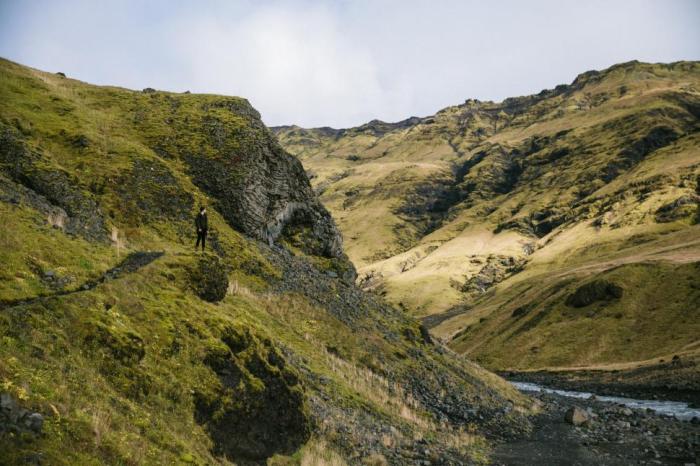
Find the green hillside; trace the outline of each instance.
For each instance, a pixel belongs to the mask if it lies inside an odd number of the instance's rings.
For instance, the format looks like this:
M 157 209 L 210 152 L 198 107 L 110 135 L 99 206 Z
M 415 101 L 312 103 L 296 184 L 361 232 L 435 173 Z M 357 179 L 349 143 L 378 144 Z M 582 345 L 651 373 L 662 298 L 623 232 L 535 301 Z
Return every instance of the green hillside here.
M 700 255 L 700 131 L 700 63 L 649 64 L 631 62 L 579 75 L 571 84 L 498 103 L 469 100 L 429 116 L 391 124 L 377 121 L 351 129 L 274 127 L 281 144 L 302 161 L 320 198 L 332 213 L 344 237 L 348 255 L 358 268 L 360 286 L 380 294 L 426 323 L 438 337 L 492 369 L 522 369 L 583 366 L 642 361 L 679 352 L 695 358 L 700 330 L 700 277 L 696 270 Z M 585 296 L 587 284 L 604 282 L 619 293 L 591 285 L 595 299 L 582 306 L 573 305 L 574 295 Z
M 439 459 L 449 464 L 486 462 L 492 441 L 528 430 L 530 403 L 501 379 L 436 344 L 417 320 L 354 287 L 355 269 L 345 255 L 335 223 L 314 194 L 300 163 L 283 150 L 246 100 L 233 97 L 100 87 L 0 60 L 0 385 L 0 464 L 280 464 L 401 464 Z M 209 207 L 209 252 L 194 252 L 194 215 L 200 204 Z M 38 436 L 35 420 L 28 423 L 30 413 L 40 413 L 44 423 Z

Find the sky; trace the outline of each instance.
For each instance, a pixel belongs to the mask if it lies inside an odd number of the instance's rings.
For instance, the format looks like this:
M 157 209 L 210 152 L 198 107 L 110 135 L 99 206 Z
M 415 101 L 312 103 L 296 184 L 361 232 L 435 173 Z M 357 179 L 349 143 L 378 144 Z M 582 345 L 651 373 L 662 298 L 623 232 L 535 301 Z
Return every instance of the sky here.
M 71 77 L 96 84 L 116 85 L 134 89 L 153 88 L 170 91 L 212 93 L 245 97 L 258 109 L 267 125 L 297 124 L 307 126 L 353 127 L 371 120 L 398 121 L 414 115 L 425 116 L 469 98 L 499 101 L 507 97 L 531 94 L 572 80 L 581 72 L 635 59 L 648 62 L 667 62 L 700 59 L 700 0 L 484 0 L 480 1 L 358 0 L 317 1 L 173 0 L 0 0 L 0 56 L 44 71 L 62 71 Z

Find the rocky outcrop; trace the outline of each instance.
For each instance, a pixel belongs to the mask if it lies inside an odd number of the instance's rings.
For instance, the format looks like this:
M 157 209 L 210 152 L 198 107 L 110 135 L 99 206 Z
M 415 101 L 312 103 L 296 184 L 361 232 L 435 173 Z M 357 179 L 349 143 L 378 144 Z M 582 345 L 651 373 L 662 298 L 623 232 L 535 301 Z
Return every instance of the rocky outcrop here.
M 696 212 L 700 205 L 700 196 L 696 195 L 684 195 L 669 203 L 662 205 L 655 213 L 655 220 L 660 223 L 670 222 L 692 216 Z
M 148 142 L 160 159 L 172 159 L 177 155 L 185 162 L 193 182 L 213 198 L 216 207 L 229 224 L 248 235 L 271 244 L 279 239 L 289 224 L 307 229 L 314 240 L 313 254 L 344 259 L 341 237 L 329 213 L 318 200 L 299 161 L 284 151 L 260 119 L 260 115 L 243 99 L 223 97 L 196 108 L 199 126 L 187 119 L 182 122 L 182 128 L 173 122 L 170 134 L 157 132 Z M 157 159 L 134 158 L 131 169 L 113 183 L 93 178 L 88 186 L 58 166 L 52 168 L 50 155 L 28 146 L 20 132 L 7 124 L 0 127 L 0 172 L 22 188 L 13 185 L 2 190 L 20 192 L 11 196 L 27 198 L 66 232 L 94 241 L 109 241 L 109 233 L 101 207 L 102 196 L 113 189 L 121 206 L 116 214 L 118 222 L 133 226 L 165 219 L 186 222 L 191 217 L 194 199 L 167 164 Z M 139 120 L 137 129 L 147 135 L 154 131 L 155 122 Z M 76 149 L 87 147 L 89 141 L 82 135 L 70 144 Z M 188 143 L 193 139 L 202 140 L 198 151 Z M 170 99 L 174 116 L 181 102 Z M 148 94 L 156 99 L 158 94 Z
M 219 117 L 210 114 L 206 119 L 202 130 L 209 135 L 209 141 L 215 150 L 213 154 L 193 153 L 183 155 L 195 183 L 216 199 L 216 207 L 231 225 L 253 237 L 272 243 L 278 239 L 287 224 L 292 223 L 300 224 L 311 230 L 319 244 L 316 253 L 329 257 L 342 257 L 342 239 L 329 213 L 316 198 L 301 164 L 298 160 L 284 151 L 261 121 L 258 113 L 242 99 L 222 99 L 210 107 L 229 111 L 246 120 L 246 124 L 235 128 Z M 231 139 L 243 140 L 247 142 L 243 147 L 231 147 L 225 142 Z
M 20 434 L 27 433 L 31 435 L 39 435 L 41 434 L 44 421 L 44 417 L 39 413 L 22 408 L 17 400 L 8 392 L 0 394 L 0 438 L 6 434 Z
M 614 283 L 602 279 L 600 280 L 595 280 L 580 287 L 571 295 L 566 300 L 566 305 L 573 307 L 585 307 L 597 301 L 608 301 L 621 298 L 623 294 L 623 288 Z
M 2 190 L 18 202 L 23 200 L 33 207 L 46 214 L 50 222 L 61 227 L 67 234 L 78 235 L 89 240 L 106 242 L 109 238 L 105 219 L 96 199 L 80 187 L 80 183 L 63 170 L 46 168 L 41 153 L 27 147 L 18 132 L 8 126 L 0 125 L 0 172 L 14 183 L 4 180 L 0 181 L 3 185 Z
M 490 288 L 513 274 L 520 272 L 528 261 L 523 258 L 519 258 L 501 255 L 497 256 L 492 255 L 486 258 L 486 264 L 480 269 L 478 273 L 468 278 L 462 286 L 460 291 L 470 294 L 480 294 L 485 292 Z
M 211 348 L 204 361 L 218 376 L 220 385 L 214 393 L 195 393 L 195 416 L 198 422 L 204 425 L 213 441 L 215 454 L 236 459 L 238 464 L 258 463 L 278 453 L 291 454 L 307 441 L 311 433 L 311 425 L 304 399 L 304 390 L 295 371 L 288 366 L 284 358 L 268 339 L 261 341 L 247 329 L 229 326 L 222 333 L 220 344 Z

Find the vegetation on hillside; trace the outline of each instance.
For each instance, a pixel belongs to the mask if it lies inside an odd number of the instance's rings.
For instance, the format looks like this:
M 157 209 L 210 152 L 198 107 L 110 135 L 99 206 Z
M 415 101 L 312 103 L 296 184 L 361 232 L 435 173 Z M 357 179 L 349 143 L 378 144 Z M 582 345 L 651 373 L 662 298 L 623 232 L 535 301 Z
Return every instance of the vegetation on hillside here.
M 528 430 L 529 401 L 497 377 L 434 343 L 420 323 L 354 287 L 354 269 L 344 256 L 332 220 L 313 195 L 300 164 L 282 150 L 245 99 L 92 86 L 60 75 L 35 70 L 2 60 L 0 68 L 0 260 L 0 463 L 91 464 L 335 464 L 365 462 L 380 464 L 424 460 L 483 462 L 488 458 L 490 441 Z M 193 218 L 199 204 L 209 206 L 209 252 L 194 253 Z M 43 416 L 42 428 L 25 428 L 27 412 Z
M 358 268 L 359 283 L 425 321 L 435 335 L 452 342 L 452 346 L 494 369 L 581 365 L 618 362 L 686 350 L 700 332 L 698 274 L 692 273 L 700 256 L 700 131 L 700 63 L 649 64 L 628 62 L 605 70 L 582 73 L 571 83 L 530 96 L 510 98 L 498 103 L 469 100 L 429 116 L 391 124 L 375 121 L 352 129 L 274 127 L 281 144 L 303 162 L 316 191 L 334 216 L 345 239 L 346 251 Z M 615 285 L 605 288 L 614 297 L 579 307 L 570 305 L 580 287 L 605 281 L 613 275 L 623 291 L 618 299 Z

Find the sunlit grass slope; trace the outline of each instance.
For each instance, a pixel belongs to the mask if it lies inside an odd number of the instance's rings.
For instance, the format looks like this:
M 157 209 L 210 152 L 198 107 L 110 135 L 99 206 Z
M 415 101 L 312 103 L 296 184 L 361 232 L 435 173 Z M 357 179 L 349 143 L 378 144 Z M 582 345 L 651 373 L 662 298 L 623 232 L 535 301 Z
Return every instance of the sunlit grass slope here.
M 688 275 L 693 266 L 681 264 L 697 261 L 700 251 L 698 223 L 700 153 L 700 65 L 696 62 L 653 64 L 631 62 L 579 75 L 571 84 L 498 103 L 469 100 L 429 116 L 391 124 L 376 121 L 351 129 L 275 127 L 280 142 L 303 162 L 321 199 L 334 215 L 345 238 L 348 254 L 358 267 L 359 283 L 425 320 L 439 337 L 449 340 L 458 335 L 453 347 L 478 358 L 491 368 L 524 367 L 630 360 L 637 350 L 625 340 L 634 334 L 640 343 L 660 339 L 666 343 L 650 352 L 680 349 L 698 330 L 698 305 L 693 280 L 683 278 L 669 307 L 643 299 L 653 277 L 660 290 Z M 626 318 L 608 321 L 605 313 L 575 312 L 558 302 L 558 311 L 533 321 L 514 338 L 510 313 L 519 306 L 544 307 L 544 296 L 523 293 L 528 286 L 541 291 L 558 286 L 560 299 L 600 273 L 602 278 L 621 262 L 630 264 L 624 281 Z M 576 321 L 549 326 L 559 312 Z M 538 313 L 532 313 L 517 322 L 522 325 Z M 574 267 L 586 265 L 586 272 L 571 272 Z M 565 276 L 567 287 L 555 283 Z M 645 328 L 635 321 L 655 323 Z

